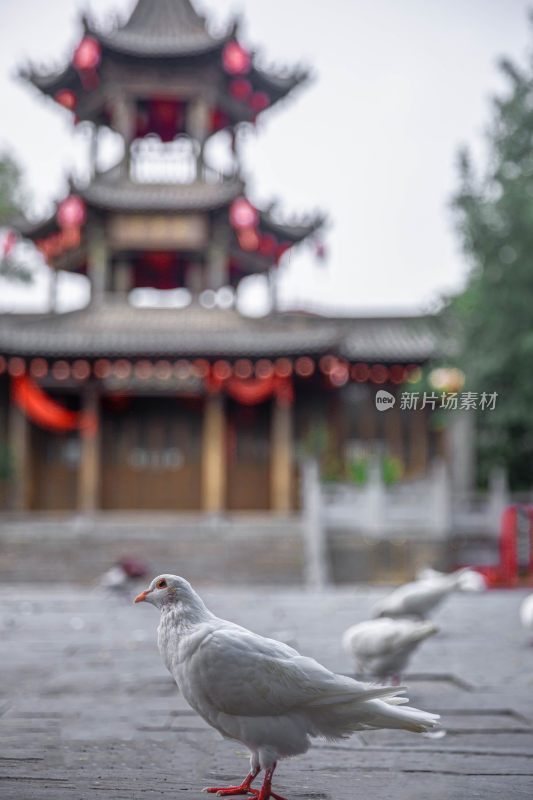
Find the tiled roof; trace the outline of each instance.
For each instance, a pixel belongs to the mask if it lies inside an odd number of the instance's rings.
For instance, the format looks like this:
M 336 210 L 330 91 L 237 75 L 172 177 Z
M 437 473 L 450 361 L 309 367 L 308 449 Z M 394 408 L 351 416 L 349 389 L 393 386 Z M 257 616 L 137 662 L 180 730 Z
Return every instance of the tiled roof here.
M 294 314 L 279 314 L 257 319 L 245 317 L 233 310 L 205 309 L 194 303 L 185 309 L 151 308 L 135 308 L 124 302 L 115 302 L 64 314 L 50 315 L 0 315 L 0 352 L 6 355 L 61 357 L 127 356 L 132 357 L 267 357 L 309 355 L 335 353 L 352 361 L 363 360 L 396 362 L 424 361 L 435 352 L 436 336 L 429 319 L 391 318 L 343 319 Z
M 242 180 L 235 178 L 227 179 L 214 183 L 196 181 L 191 183 L 155 184 L 135 182 L 125 178 L 116 181 L 115 176 L 96 178 L 86 188 L 79 190 L 80 194 L 89 205 L 107 210 L 130 211 L 202 211 L 213 210 L 228 204 L 243 192 L 244 186 Z
M 213 36 L 207 31 L 204 18 L 197 14 L 189 0 L 138 0 L 136 5 L 127 23 L 107 34 L 103 33 L 88 26 L 88 32 L 96 35 L 102 45 L 121 53 L 142 56 L 173 57 L 200 54 L 219 48 L 229 38 L 229 34 L 219 38 Z

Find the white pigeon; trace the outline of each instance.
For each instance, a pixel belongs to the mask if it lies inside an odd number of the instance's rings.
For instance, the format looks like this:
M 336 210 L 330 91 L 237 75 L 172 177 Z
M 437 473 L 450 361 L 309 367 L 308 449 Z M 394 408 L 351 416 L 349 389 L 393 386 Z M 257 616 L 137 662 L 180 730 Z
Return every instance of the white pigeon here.
M 523 626 L 527 630 L 533 633 L 533 593 L 528 595 L 527 595 L 520 605 L 520 619 Z
M 391 678 L 397 681 L 413 652 L 424 640 L 438 631 L 438 627 L 431 622 L 401 618 L 397 619 L 382 617 L 355 624 L 345 631 L 342 638 L 343 647 L 346 653 L 355 663 L 356 669 L 364 674 L 381 679 Z
M 134 600 L 149 602 L 161 610 L 158 632 L 158 643 L 164 662 L 190 706 L 225 737 L 237 740 L 250 750 L 250 771 L 240 785 L 225 788 L 209 787 L 204 790 L 220 795 L 255 794 L 258 800 L 283 800 L 271 790 L 271 782 L 278 759 L 306 752 L 310 745 L 310 737 L 322 736 L 331 740 L 343 738 L 357 730 L 393 727 L 420 733 L 437 726 L 438 715 L 399 705 L 408 701 L 397 696 L 404 688 L 369 685 L 331 672 L 311 658 L 302 656 L 290 646 L 258 635 L 234 623 L 218 618 L 208 610 L 199 596 L 185 579 L 172 575 L 160 575 Z M 266 771 L 260 791 L 252 789 L 251 784 L 262 769 Z
M 457 587 L 459 591 L 470 592 L 480 592 L 484 591 L 488 588 L 488 584 L 484 575 L 476 569 L 469 567 L 464 567 L 451 574 L 457 575 L 458 579 Z M 431 568 L 427 567 L 419 570 L 416 576 L 416 580 L 424 580 L 433 578 L 446 576 L 446 573 L 440 572 Z
M 450 574 L 440 573 L 433 571 L 422 579 L 407 583 L 399 587 L 373 607 L 376 616 L 395 617 L 413 616 L 423 619 L 454 591 L 462 589 L 463 575 L 469 568 L 458 570 Z

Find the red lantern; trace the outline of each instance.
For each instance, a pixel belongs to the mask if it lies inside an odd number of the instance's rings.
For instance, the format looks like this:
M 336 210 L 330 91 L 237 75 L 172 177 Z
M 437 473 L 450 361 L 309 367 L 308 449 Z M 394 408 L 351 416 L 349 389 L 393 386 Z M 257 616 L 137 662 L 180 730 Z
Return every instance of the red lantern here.
M 332 385 L 338 388 L 344 385 L 348 380 L 349 376 L 349 372 L 347 364 L 341 361 L 337 361 L 328 376 L 330 381 Z
M 226 44 L 223 50 L 222 57 L 222 61 L 224 69 L 228 74 L 237 75 L 248 73 L 251 67 L 251 58 L 250 53 L 243 48 L 238 42 L 233 41 Z
M 258 212 L 245 197 L 239 197 L 233 201 L 230 207 L 230 223 L 235 228 L 254 228 L 257 226 L 259 217 Z
M 256 364 L 255 368 L 256 378 L 269 378 L 273 376 L 274 370 L 272 362 L 266 359 L 260 359 Z
M 395 384 L 399 384 L 403 383 L 405 379 L 406 371 L 404 367 L 400 365 L 394 365 L 390 367 L 389 374 L 391 383 Z
M 366 364 L 362 363 L 358 363 L 353 365 L 351 369 L 351 375 L 352 379 L 358 382 L 364 382 L 368 381 L 370 372 L 369 368 Z
M 293 369 L 292 363 L 289 359 L 285 358 L 277 358 L 274 365 L 274 370 L 276 375 L 281 378 L 287 378 L 291 376 Z
M 301 357 L 296 360 L 295 365 L 295 370 L 297 375 L 304 378 L 309 377 L 313 374 L 315 370 L 315 366 L 314 362 L 311 358 L 307 357 Z
M 260 238 L 256 231 L 252 228 L 238 230 L 237 236 L 239 245 L 241 249 L 247 252 L 253 252 L 258 250 L 260 246 Z
M 233 79 L 229 85 L 229 93 L 236 99 L 242 101 L 248 100 L 252 94 L 252 85 L 247 79 Z
M 63 360 L 59 360 L 53 363 L 52 370 L 52 374 L 54 378 L 59 381 L 65 380 L 70 377 L 71 371 L 70 366 L 67 361 Z
M 99 64 L 101 60 L 101 50 L 99 42 L 92 37 L 84 36 L 80 42 L 73 55 L 73 65 L 77 70 L 84 71 L 94 70 Z
M 386 367 L 382 365 L 378 364 L 370 367 L 370 377 L 371 381 L 377 384 L 381 384 L 385 383 L 388 377 L 388 371 Z
M 114 364 L 112 369 L 114 377 L 120 380 L 124 380 L 128 379 L 131 375 L 132 369 L 131 363 L 126 359 L 118 359 Z
M 196 359 L 193 365 L 195 376 L 202 379 L 208 377 L 210 367 L 209 362 L 205 359 Z
M 68 89 L 61 89 L 53 96 L 56 102 L 72 112 L 75 109 L 77 104 L 77 98 L 74 92 Z
M 72 376 L 77 380 L 87 380 L 90 375 L 90 364 L 86 360 L 81 359 L 74 361 L 72 367 Z
M 93 369 L 95 377 L 99 379 L 105 379 L 109 377 L 111 373 L 111 365 L 108 359 L 99 359 L 95 361 Z
M 56 216 L 58 224 L 62 228 L 80 227 L 86 222 L 86 207 L 84 202 L 79 196 L 71 195 L 59 204 Z
M 161 360 L 156 363 L 154 369 L 154 376 L 159 380 L 169 380 L 172 376 L 172 368 L 170 363 L 166 360 Z
M 30 364 L 30 373 L 33 377 L 38 378 L 42 378 L 46 376 L 48 372 L 48 366 L 47 361 L 43 358 L 33 358 Z
M 227 361 L 219 360 L 214 363 L 212 371 L 215 378 L 220 380 L 224 380 L 228 379 L 231 375 L 232 370 L 230 365 Z
M 153 367 L 150 361 L 146 360 L 139 360 L 135 365 L 135 373 L 136 377 L 142 380 L 148 379 L 152 377 L 153 371 Z
M 191 372 L 192 372 L 190 363 L 186 360 L 179 359 L 181 360 L 176 361 L 174 365 L 174 376 L 179 380 L 185 380 L 191 377 Z
M 256 115 L 267 108 L 270 104 L 270 99 L 268 95 L 264 92 L 260 91 L 255 91 L 252 95 L 249 101 L 249 105 Z
M 251 361 L 247 359 L 238 359 L 234 365 L 234 373 L 237 377 L 241 379 L 245 379 L 249 378 L 252 374 L 253 368 Z
M 13 357 L 9 359 L 8 366 L 8 370 L 9 374 L 13 377 L 19 377 L 25 374 L 26 370 L 25 362 L 22 358 L 18 357 Z
M 319 362 L 320 370 L 325 374 L 329 375 L 333 370 L 336 364 L 337 360 L 334 356 L 330 355 L 326 355 L 321 358 Z

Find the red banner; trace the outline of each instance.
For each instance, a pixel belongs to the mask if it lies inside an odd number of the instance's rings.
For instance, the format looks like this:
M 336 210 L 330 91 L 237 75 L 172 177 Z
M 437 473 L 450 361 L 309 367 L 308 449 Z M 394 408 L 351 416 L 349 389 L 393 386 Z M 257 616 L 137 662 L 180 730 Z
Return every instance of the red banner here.
M 43 391 L 39 385 L 26 375 L 12 377 L 12 399 L 16 404 L 30 420 L 39 426 L 52 431 L 66 431 L 80 429 L 84 436 L 92 436 L 96 434 L 98 422 L 94 414 L 83 411 L 72 411 L 59 404 Z
M 223 389 L 228 395 L 241 404 L 250 406 L 259 404 L 274 396 L 280 405 L 292 405 L 294 401 L 294 393 L 291 379 L 274 375 L 269 377 L 244 379 L 233 377 L 223 379 L 210 376 L 206 381 L 206 388 L 208 393 L 215 394 Z

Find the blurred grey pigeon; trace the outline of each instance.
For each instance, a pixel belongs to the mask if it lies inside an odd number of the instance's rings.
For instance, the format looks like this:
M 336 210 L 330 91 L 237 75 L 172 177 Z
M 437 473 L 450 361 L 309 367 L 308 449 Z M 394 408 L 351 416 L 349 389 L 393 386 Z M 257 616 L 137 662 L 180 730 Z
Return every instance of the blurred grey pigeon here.
M 357 671 L 367 676 L 382 679 L 390 678 L 398 681 L 412 654 L 424 640 L 438 631 L 438 627 L 431 622 L 404 618 L 397 619 L 382 617 L 357 623 L 346 630 L 342 638 L 343 647 L 348 657 L 354 661 Z

